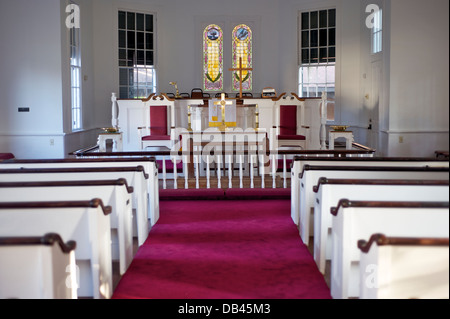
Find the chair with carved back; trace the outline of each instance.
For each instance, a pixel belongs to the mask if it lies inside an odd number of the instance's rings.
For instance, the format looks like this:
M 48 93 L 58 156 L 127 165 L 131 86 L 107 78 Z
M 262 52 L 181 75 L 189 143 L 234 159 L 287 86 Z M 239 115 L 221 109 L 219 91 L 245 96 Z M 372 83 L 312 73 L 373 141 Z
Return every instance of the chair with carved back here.
M 166 147 L 170 149 L 173 147 L 175 140 L 175 99 L 169 97 L 163 93 L 160 95 L 155 95 L 144 101 L 148 107 L 145 112 L 145 127 L 138 127 L 141 149 L 144 150 L 145 148 L 154 146 L 159 147 Z
M 305 101 L 301 99 L 293 92 L 289 97 L 284 92 L 275 100 L 273 117 L 274 121 L 272 136 L 272 148 L 270 149 L 276 150 L 282 147 L 298 147 L 304 150 L 308 149 L 309 129 L 305 115 Z

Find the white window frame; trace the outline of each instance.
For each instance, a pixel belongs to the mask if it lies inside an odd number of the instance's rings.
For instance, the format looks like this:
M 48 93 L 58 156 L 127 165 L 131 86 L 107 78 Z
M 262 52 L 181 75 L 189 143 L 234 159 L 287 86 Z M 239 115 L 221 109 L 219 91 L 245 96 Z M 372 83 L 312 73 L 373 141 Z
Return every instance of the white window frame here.
M 382 52 L 383 48 L 383 19 L 382 8 L 374 13 L 374 24 L 371 33 L 371 50 L 372 54 L 376 54 Z
M 153 52 L 153 64 L 151 65 L 143 64 L 138 62 L 136 55 L 134 55 L 132 65 L 123 65 L 123 60 L 119 55 L 118 59 L 119 73 L 119 98 L 136 99 L 146 98 L 151 94 L 157 92 L 157 75 L 155 67 L 156 63 L 156 14 L 152 13 L 133 10 L 119 9 L 117 13 L 119 18 L 120 12 L 130 13 L 134 14 L 151 15 L 153 23 L 152 31 L 141 31 L 136 29 L 136 20 L 135 22 L 135 30 L 130 29 L 129 30 L 127 24 L 123 30 L 118 24 L 118 32 L 125 31 L 127 38 L 128 36 L 129 32 L 134 32 L 135 40 L 135 48 L 129 48 L 127 39 L 125 41 L 125 48 L 120 46 L 120 39 L 118 49 L 119 51 L 124 49 L 128 52 L 129 50 L 137 52 L 138 51 L 144 51 L 144 59 L 148 59 L 145 52 Z M 147 40 L 145 35 L 144 38 L 144 49 L 137 48 L 137 36 L 138 32 L 142 32 L 147 35 L 151 33 L 153 45 L 153 49 L 147 49 Z M 127 73 L 127 81 L 126 86 L 123 82 L 123 78 L 120 74 Z M 134 80 L 130 83 L 131 78 Z M 125 89 L 127 93 L 125 94 Z
M 71 88 L 71 97 L 72 131 L 78 131 L 83 129 L 82 116 L 82 74 L 81 51 L 81 41 L 80 28 L 72 27 L 69 31 L 70 57 L 70 66 Z
M 298 77 L 299 81 L 298 88 L 298 95 L 303 98 L 312 97 L 320 97 L 324 89 L 327 92 L 329 97 L 333 98 L 336 91 L 336 56 L 333 62 L 319 62 L 320 52 L 320 48 L 326 48 L 328 53 L 329 48 L 334 47 L 336 51 L 337 42 L 336 44 L 330 46 L 328 40 L 326 46 L 322 46 L 318 45 L 318 63 L 303 63 L 302 54 L 302 14 L 309 12 L 317 12 L 319 16 L 320 11 L 337 9 L 333 7 L 328 8 L 307 10 L 299 12 L 299 24 L 298 28 L 299 32 L 299 59 Z M 335 25 L 331 27 L 327 24 L 327 28 L 321 28 L 318 26 L 317 30 L 326 29 L 333 29 L 337 30 L 337 20 L 335 20 Z M 310 37 L 309 42 L 311 41 L 311 32 L 308 33 Z

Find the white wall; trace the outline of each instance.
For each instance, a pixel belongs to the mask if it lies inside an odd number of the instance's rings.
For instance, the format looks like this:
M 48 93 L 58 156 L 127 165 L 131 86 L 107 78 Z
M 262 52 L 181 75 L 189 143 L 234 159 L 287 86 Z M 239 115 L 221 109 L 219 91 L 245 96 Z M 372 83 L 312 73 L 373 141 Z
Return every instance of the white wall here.
M 61 72 L 60 9 L 59 0 L 45 0 L 39 1 L 17 0 L 17 1 L 0 1 L 0 58 L 0 150 L 6 150 L 12 152 L 17 156 L 25 156 L 27 152 L 43 147 L 45 151 L 54 156 L 60 155 L 60 150 L 57 146 L 63 134 L 62 119 L 62 91 Z M 17 112 L 19 107 L 28 107 L 31 112 L 23 113 Z
M 448 149 L 449 141 L 449 45 L 449 2 L 445 0 L 432 0 L 428 1 L 412 0 L 397 0 L 391 2 L 390 82 L 391 84 L 389 100 L 389 154 L 396 155 L 408 154 L 431 155 L 438 149 Z M 404 143 L 399 143 L 402 136 Z
M 234 25 L 244 22 L 252 25 L 254 40 L 254 78 L 253 93 L 259 94 L 264 87 L 274 87 L 278 93 L 298 92 L 298 14 L 303 10 L 336 7 L 338 16 L 338 38 L 337 50 L 338 58 L 337 67 L 338 85 L 337 90 L 336 123 L 360 127 L 359 110 L 360 106 L 359 51 L 360 29 L 360 0 L 350 0 L 299 1 L 291 0 L 276 1 L 246 0 L 211 1 L 207 0 L 185 1 L 168 0 L 162 1 L 126 1 L 95 0 L 94 8 L 95 103 L 97 107 L 97 116 L 103 125 L 108 125 L 110 117 L 110 93 L 118 91 L 117 42 L 117 10 L 123 9 L 157 13 L 157 55 L 156 66 L 158 74 L 158 92 L 174 92 L 174 88 L 169 85 L 169 81 L 177 81 L 180 92 L 190 93 L 193 88 L 202 87 L 201 61 L 202 57 L 202 32 L 205 25 L 219 21 L 224 25 L 225 43 L 231 43 L 230 34 Z M 231 72 L 225 71 L 225 91 L 231 92 L 230 78 Z M 231 67 L 229 59 L 224 60 L 224 69 Z M 225 46 L 225 56 L 231 56 L 231 50 Z
M 96 128 L 111 126 L 111 92 L 118 92 L 117 31 L 117 10 L 124 9 L 155 13 L 157 18 L 157 54 L 158 88 L 160 92 L 174 92 L 169 81 L 177 81 L 181 92 L 189 92 L 196 87 L 201 87 L 201 33 L 203 24 L 217 20 L 224 22 L 226 34 L 230 32 L 233 25 L 242 22 L 252 23 L 254 36 L 254 93 L 259 94 L 264 87 L 273 87 L 279 92 L 297 92 L 298 14 L 302 10 L 337 7 L 337 51 L 336 124 L 350 125 L 355 132 L 357 142 L 368 145 L 376 136 L 376 147 L 382 155 L 421 156 L 433 156 L 434 149 L 448 149 L 448 0 L 423 1 L 419 0 L 376 0 L 385 6 L 385 50 L 381 59 L 384 83 L 382 108 L 375 109 L 364 97 L 371 86 L 370 70 L 373 60 L 369 50 L 370 42 L 365 24 L 365 4 L 374 1 L 346 0 L 230 0 L 226 1 L 194 0 L 190 1 L 168 0 L 80 0 L 82 28 L 84 132 L 72 133 L 70 127 L 70 103 L 67 29 L 64 24 L 66 0 L 12 1 L 0 0 L 0 7 L 0 120 L 0 152 L 14 152 L 18 158 L 65 157 L 68 152 L 95 144 Z M 369 120 L 375 111 L 378 116 L 378 129 L 375 133 L 367 130 Z M 18 107 L 30 107 L 30 113 L 18 113 Z M 424 141 L 422 148 L 416 145 L 417 141 Z M 225 61 L 225 70 L 231 62 Z

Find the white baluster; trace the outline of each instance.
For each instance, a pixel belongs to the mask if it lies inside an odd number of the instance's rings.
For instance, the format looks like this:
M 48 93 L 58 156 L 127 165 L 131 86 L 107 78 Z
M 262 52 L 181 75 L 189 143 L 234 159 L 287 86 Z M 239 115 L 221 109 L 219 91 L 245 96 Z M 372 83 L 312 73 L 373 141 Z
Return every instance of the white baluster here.
M 210 189 L 210 156 L 209 153 L 206 157 L 206 167 L 207 183 L 207 189 Z
M 286 155 L 283 155 L 283 174 L 284 184 L 284 188 L 287 188 L 287 176 L 286 159 Z
M 221 187 L 221 155 L 218 155 L 217 158 L 217 173 L 218 185 L 218 189 L 222 188 Z
M 163 189 L 167 189 L 167 184 L 166 177 L 167 179 L 166 166 L 166 159 L 164 155 L 163 158 L 162 164 L 163 168 Z
M 272 174 L 273 184 L 272 186 L 275 190 L 276 186 L 276 172 L 277 168 L 275 167 L 277 167 L 276 156 L 274 153 L 272 156 Z
M 241 190 L 243 187 L 243 155 L 238 156 L 240 157 L 239 169 L 240 185 Z
M 250 188 L 254 189 L 254 174 L 253 159 L 253 155 L 249 155 L 250 165 L 250 175 L 251 183 Z
M 197 155 L 195 157 L 196 159 L 194 165 L 195 163 L 195 167 L 196 183 L 196 189 L 199 189 L 199 180 L 200 176 L 199 171 L 199 157 L 201 156 Z
M 188 181 L 189 176 L 188 169 L 188 157 L 187 154 L 184 158 L 184 167 L 185 183 L 185 189 L 188 189 L 189 188 Z
M 264 159 L 264 155 L 261 155 L 261 159 L 259 163 L 261 165 L 262 162 L 262 169 L 260 166 L 261 178 L 261 188 L 264 189 L 265 187 L 265 174 Z
M 178 183 L 177 178 L 178 180 L 177 163 L 177 159 L 174 155 L 173 161 L 172 159 L 173 165 L 174 182 L 174 189 L 178 189 Z
M 232 161 L 233 155 L 229 155 L 229 187 L 231 190 L 232 186 L 232 181 L 233 169 L 233 165 Z

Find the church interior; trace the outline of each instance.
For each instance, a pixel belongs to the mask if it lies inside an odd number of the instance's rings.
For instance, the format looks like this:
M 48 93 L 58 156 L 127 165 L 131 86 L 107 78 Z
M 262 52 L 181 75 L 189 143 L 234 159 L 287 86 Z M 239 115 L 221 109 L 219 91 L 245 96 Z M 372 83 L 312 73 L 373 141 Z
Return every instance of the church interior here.
M 191 0 L 0 0 L 0 299 L 238 299 L 448 299 L 449 231 L 449 2 L 445 0 L 235 0 L 223 1 Z M 244 309 L 221 308 L 221 313 L 270 313 L 270 304 L 257 303 Z M 186 305 L 177 313 L 210 313 L 213 309 Z

